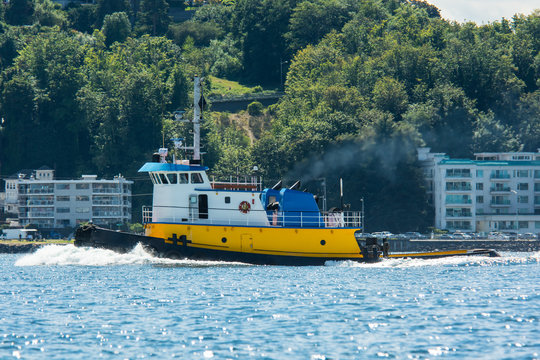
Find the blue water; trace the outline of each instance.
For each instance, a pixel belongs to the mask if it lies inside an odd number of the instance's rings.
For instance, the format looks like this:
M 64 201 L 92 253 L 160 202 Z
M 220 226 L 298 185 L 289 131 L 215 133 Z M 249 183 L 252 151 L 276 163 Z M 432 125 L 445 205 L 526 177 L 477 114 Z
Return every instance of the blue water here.
M 378 358 L 413 359 L 539 359 L 540 352 L 540 253 L 504 253 L 502 258 L 473 257 L 432 260 L 386 260 L 379 264 L 333 263 L 320 267 L 284 267 L 157 259 L 136 248 L 132 253 L 123 255 L 103 250 L 50 245 L 30 255 L 0 255 L 0 359 L 140 359 L 144 358 L 223 359 L 355 359 Z

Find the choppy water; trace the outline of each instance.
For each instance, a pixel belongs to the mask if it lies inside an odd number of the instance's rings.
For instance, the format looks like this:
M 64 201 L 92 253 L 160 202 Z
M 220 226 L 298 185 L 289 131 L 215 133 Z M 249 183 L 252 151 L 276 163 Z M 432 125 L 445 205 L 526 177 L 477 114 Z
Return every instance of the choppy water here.
M 378 358 L 417 359 L 538 359 L 540 355 L 540 253 L 505 253 L 502 258 L 471 257 L 430 260 L 386 260 L 378 264 L 359 264 L 351 262 L 335 262 L 323 267 L 284 267 L 158 259 L 137 248 L 129 254 L 121 255 L 105 250 L 76 248 L 72 246 L 48 246 L 30 255 L 0 255 L 0 359 L 18 358 L 27 359 L 136 359 L 140 358 L 227 359 L 355 359 Z

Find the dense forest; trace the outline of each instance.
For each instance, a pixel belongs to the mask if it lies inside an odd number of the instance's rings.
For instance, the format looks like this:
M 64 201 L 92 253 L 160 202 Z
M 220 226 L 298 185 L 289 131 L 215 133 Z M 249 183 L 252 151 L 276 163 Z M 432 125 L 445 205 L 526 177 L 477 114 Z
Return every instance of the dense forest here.
M 49 0 L 13 0 L 0 6 L 0 174 L 3 178 L 22 168 L 53 167 L 58 177 L 67 178 L 87 173 L 110 176 L 120 173 L 136 181 L 135 194 L 146 186 L 136 171 L 165 140 L 188 133 L 187 125 L 174 122 L 171 112 L 184 109 L 189 118 L 193 75 L 203 75 L 208 89 L 216 79 L 234 80 L 258 88 L 285 89 L 281 101 L 263 110 L 236 114 L 211 112 L 211 103 L 204 115 L 204 162 L 217 174 L 250 173 L 256 164 L 266 181 L 301 179 L 309 190 L 320 192 L 320 178 L 327 179 L 330 206 L 339 204 L 336 190 L 339 177 L 345 182 L 345 201 L 357 209 L 365 198 L 367 230 L 425 230 L 432 222 L 431 210 L 426 197 L 422 175 L 416 163 L 416 148 L 423 145 L 455 157 L 470 157 L 476 151 L 536 151 L 540 146 L 540 11 L 482 25 L 451 22 L 441 18 L 438 8 L 419 0 L 256 0 L 216 1 L 197 7 L 191 20 L 175 23 L 168 15 L 169 4 L 164 0 L 97 0 L 95 4 L 69 4 L 65 9 Z

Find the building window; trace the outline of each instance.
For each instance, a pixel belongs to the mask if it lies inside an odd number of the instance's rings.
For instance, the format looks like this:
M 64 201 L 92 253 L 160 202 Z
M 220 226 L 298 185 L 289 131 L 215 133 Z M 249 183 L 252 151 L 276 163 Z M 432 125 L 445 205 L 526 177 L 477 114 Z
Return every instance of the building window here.
M 79 207 L 77 208 L 76 209 L 76 213 L 88 213 L 90 212 L 90 208 L 86 207 Z
M 470 191 L 471 189 L 471 184 L 468 182 L 447 182 L 446 185 L 446 190 L 449 191 Z
M 534 170 L 534 178 L 540 178 L 540 170 Z
M 521 229 L 527 229 L 529 226 L 528 222 L 526 221 L 518 221 L 518 228 Z
M 491 204 L 494 205 L 510 205 L 510 201 L 509 197 L 505 196 L 492 196 L 491 199 Z
M 471 177 L 470 170 L 471 169 L 447 169 L 446 172 L 446 177 L 452 178 L 459 177 L 464 177 L 466 178 Z
M 89 196 L 76 196 L 76 201 L 89 201 Z
M 490 191 L 499 192 L 510 192 L 511 190 L 509 186 L 504 184 L 505 183 L 493 183 L 490 189 Z
M 447 228 L 451 230 L 471 230 L 471 222 L 469 221 L 447 221 Z
M 482 196 L 477 196 L 476 198 L 476 202 L 479 204 L 483 204 L 484 202 L 484 197 Z
M 527 204 L 528 202 L 528 196 L 518 196 L 518 203 L 523 204 Z
M 446 204 L 469 204 L 472 202 L 470 196 L 468 195 L 446 195 Z
M 70 188 L 70 184 L 57 184 L 56 187 L 57 190 L 69 190 Z
M 519 208 L 518 211 L 519 214 L 529 214 L 529 212 L 530 212 L 528 208 Z
M 491 172 L 491 176 L 489 177 L 496 179 L 509 179 L 510 177 L 510 175 L 507 170 L 495 170 Z
M 471 217 L 472 215 L 471 210 L 467 208 L 447 208 L 446 211 L 446 216 L 449 217 Z
M 476 190 L 482 191 L 483 189 L 483 183 L 476 183 Z
M 528 177 L 528 170 L 516 170 L 515 172 L 515 176 L 520 178 L 524 178 Z
M 68 219 L 59 219 L 61 220 L 56 220 L 56 223 L 58 227 L 66 227 L 70 226 L 70 220 Z
M 89 189 L 89 184 L 87 183 L 82 183 L 80 184 L 76 184 L 76 189 L 78 190 Z
M 70 201 L 70 196 L 57 196 L 55 201 L 62 202 Z
M 56 208 L 56 212 L 59 213 L 68 213 L 70 212 L 70 208 Z
M 477 178 L 481 178 L 485 175 L 484 174 L 483 170 L 476 170 L 476 176 Z
M 526 183 L 519 183 L 517 187 L 518 191 L 519 190 L 525 191 L 528 190 L 528 185 L 530 184 Z

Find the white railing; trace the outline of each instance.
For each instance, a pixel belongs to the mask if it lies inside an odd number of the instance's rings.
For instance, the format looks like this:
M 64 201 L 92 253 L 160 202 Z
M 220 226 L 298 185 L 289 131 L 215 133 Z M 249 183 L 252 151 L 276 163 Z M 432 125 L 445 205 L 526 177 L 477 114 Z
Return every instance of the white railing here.
M 220 178 L 216 179 L 215 176 L 212 176 L 211 185 L 213 189 L 236 190 L 243 190 L 262 191 L 262 177 L 258 176 L 230 176 L 227 178 Z
M 142 209 L 142 218 L 143 224 L 149 223 L 152 222 L 152 207 L 150 206 L 143 206 Z
M 334 212 L 274 212 L 269 214 L 265 212 L 264 216 L 239 216 L 231 210 L 215 209 L 209 209 L 209 219 L 199 219 L 197 209 L 191 209 L 190 215 L 180 214 L 171 216 L 169 211 L 167 216 L 159 216 L 158 222 L 169 222 L 176 223 L 185 222 L 215 225 L 246 226 L 292 227 L 309 228 L 342 228 L 347 227 L 358 228 L 362 228 L 362 213 L 358 211 Z M 153 211 L 151 206 L 143 206 L 142 211 L 142 215 L 143 223 L 148 223 L 153 221 Z M 221 213 L 226 211 L 232 215 L 228 217 L 218 216 L 220 217 L 212 216 L 212 213 Z

